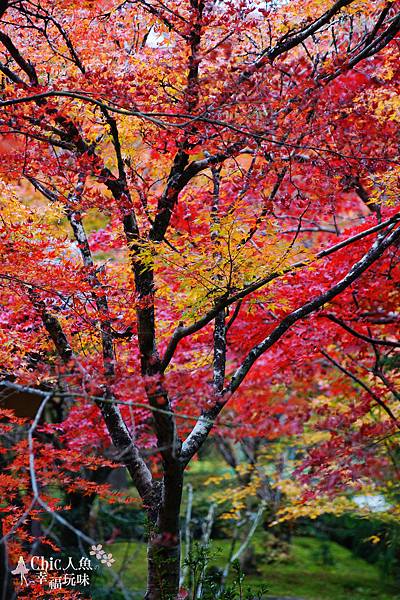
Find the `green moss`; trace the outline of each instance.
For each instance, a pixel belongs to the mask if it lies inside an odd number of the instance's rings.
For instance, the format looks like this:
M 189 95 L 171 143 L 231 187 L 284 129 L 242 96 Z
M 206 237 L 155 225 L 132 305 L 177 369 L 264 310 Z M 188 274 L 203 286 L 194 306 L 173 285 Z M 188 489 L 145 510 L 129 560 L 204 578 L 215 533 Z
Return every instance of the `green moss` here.
M 287 561 L 270 565 L 262 564 L 262 578 L 272 594 L 289 595 L 301 597 L 307 600 L 364 600 L 375 599 L 386 600 L 398 598 L 395 587 L 388 582 L 383 581 L 377 568 L 361 559 L 355 558 L 348 550 L 333 542 L 325 542 L 325 546 L 329 548 L 329 555 L 333 564 L 327 565 L 322 564 L 321 542 L 311 538 L 295 538 L 291 555 Z
M 400 588 L 395 586 L 387 576 L 384 581 L 377 566 L 354 556 L 349 550 L 332 541 L 325 541 L 311 537 L 294 537 L 291 547 L 290 555 L 278 562 L 268 563 L 267 534 L 261 530 L 253 538 L 254 551 L 259 560 L 258 568 L 259 574 L 246 577 L 245 584 L 252 586 L 267 584 L 270 596 L 284 596 L 309 600 L 400 600 Z M 185 476 L 185 484 L 192 483 L 195 492 L 193 502 L 193 517 L 203 516 L 207 513 L 210 503 L 210 495 L 220 487 L 214 484 L 203 485 L 210 475 L 221 476 L 231 471 L 224 462 L 210 453 L 201 460 L 193 462 Z M 111 549 L 116 560 L 115 567 L 116 572 L 125 564 L 122 570 L 124 583 L 129 591 L 137 591 L 139 598 L 146 585 L 146 548 L 144 543 L 115 543 Z M 229 539 L 216 539 L 213 543 L 213 552 L 220 548 L 222 553 L 211 563 L 217 566 L 224 566 L 231 543 Z M 220 535 L 231 534 L 234 525 L 227 521 L 225 526 L 220 525 L 218 529 Z M 181 514 L 185 515 L 187 496 L 185 489 Z M 226 480 L 221 485 L 226 487 Z M 131 493 L 136 496 L 136 491 Z
M 324 566 L 321 542 L 312 538 L 298 537 L 293 540 L 291 554 L 287 559 L 270 564 L 261 559 L 259 566 L 260 575 L 246 577 L 245 584 L 251 585 L 266 584 L 271 595 L 295 597 L 310 600 L 400 600 L 400 593 L 391 582 L 383 581 L 376 567 L 352 555 L 350 551 L 333 542 L 326 542 L 332 564 Z M 111 550 L 116 560 L 114 567 L 117 572 L 122 568 L 123 580 L 128 589 L 140 593 L 146 588 L 146 548 L 144 543 L 117 543 L 112 546 Z M 230 540 L 216 540 L 213 545 L 214 549 L 220 549 L 221 553 L 215 563 L 222 566 L 229 551 Z M 265 548 L 263 532 L 255 535 L 254 546 L 257 555 L 263 555 Z

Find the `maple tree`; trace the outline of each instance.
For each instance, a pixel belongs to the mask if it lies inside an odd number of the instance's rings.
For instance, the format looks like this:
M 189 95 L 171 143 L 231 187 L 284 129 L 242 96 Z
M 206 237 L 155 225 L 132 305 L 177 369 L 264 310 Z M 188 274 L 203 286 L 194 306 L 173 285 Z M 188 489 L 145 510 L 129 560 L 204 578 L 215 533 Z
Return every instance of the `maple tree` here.
M 396 209 L 399 181 L 397 129 L 399 2 L 391 1 L 338 0 L 328 5 L 317 0 L 286 3 L 218 2 L 201 0 L 100 2 L 24 1 L 0 2 L 1 140 L 1 365 L 6 389 L 42 392 L 41 407 L 29 439 L 17 440 L 10 469 L 25 472 L 26 504 L 7 514 L 7 528 L 31 510 L 57 510 L 56 502 L 43 494 L 52 476 L 71 489 L 85 483 L 70 476 L 81 466 L 105 463 L 112 445 L 114 464 L 124 464 L 141 498 L 149 520 L 147 600 L 174 597 L 178 594 L 180 559 L 179 515 L 184 471 L 214 428 L 222 435 L 273 437 L 300 433 L 308 421 L 336 432 L 309 449 L 308 473 L 320 469 L 321 486 L 332 489 L 359 475 L 350 469 L 356 435 L 363 441 L 392 433 L 398 428 L 395 355 L 398 300 L 398 250 L 400 217 Z M 33 440 L 42 431 L 54 442 L 42 448 L 32 470 Z M 58 409 L 57 424 L 38 424 L 50 402 Z M 370 380 L 354 372 L 353 350 L 365 360 Z M 377 468 L 370 453 L 362 475 Z M 341 454 L 344 463 L 334 470 L 331 462 Z M 7 472 L 1 481 L 3 490 L 12 485 Z M 378 420 L 372 424 L 371 414 L 379 407 Z

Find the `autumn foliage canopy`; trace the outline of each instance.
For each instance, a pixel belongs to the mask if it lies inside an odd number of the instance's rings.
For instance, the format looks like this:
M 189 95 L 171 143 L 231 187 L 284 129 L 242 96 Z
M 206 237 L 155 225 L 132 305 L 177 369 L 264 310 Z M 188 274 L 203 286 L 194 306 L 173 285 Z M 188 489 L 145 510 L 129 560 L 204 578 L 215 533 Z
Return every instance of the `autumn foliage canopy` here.
M 11 531 L 9 550 L 14 559 L 31 540 L 23 521 L 62 508 L 66 493 L 98 494 L 107 501 L 129 501 L 86 475 L 95 469 L 125 465 L 157 530 L 149 544 L 171 550 L 179 536 L 175 507 L 180 503 L 183 470 L 210 434 L 235 439 L 289 440 L 303 450 L 295 471 L 301 498 L 295 511 L 366 485 L 381 490 L 393 474 L 387 449 L 399 428 L 399 176 L 399 2 L 387 0 L 262 2 L 201 0 L 66 2 L 59 0 L 0 2 L 0 219 L 0 366 L 6 403 L 1 410 L 3 472 L 0 476 L 2 535 Z M 31 411 L 9 399 L 35 390 L 40 400 Z M 161 597 L 151 570 L 151 551 L 148 600 Z M 172 575 L 166 589 L 176 592 Z

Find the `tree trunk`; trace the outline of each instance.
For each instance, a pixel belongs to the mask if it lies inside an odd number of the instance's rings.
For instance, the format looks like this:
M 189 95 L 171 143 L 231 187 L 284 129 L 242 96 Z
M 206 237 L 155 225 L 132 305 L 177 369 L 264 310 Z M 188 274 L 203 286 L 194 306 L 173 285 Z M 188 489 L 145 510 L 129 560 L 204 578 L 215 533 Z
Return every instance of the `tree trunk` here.
M 148 579 L 145 600 L 176 600 L 179 590 L 181 545 L 180 536 L 180 521 L 179 521 L 183 482 L 183 470 L 179 463 L 174 461 L 174 463 L 166 467 L 161 493 L 160 503 L 156 519 L 151 526 L 149 534 L 147 557 L 148 563 Z
M 145 600 L 176 600 L 179 589 L 180 567 L 180 540 L 178 539 L 175 543 L 162 541 L 163 533 L 155 538 L 149 540 L 147 557 L 148 563 L 148 575 L 147 588 Z

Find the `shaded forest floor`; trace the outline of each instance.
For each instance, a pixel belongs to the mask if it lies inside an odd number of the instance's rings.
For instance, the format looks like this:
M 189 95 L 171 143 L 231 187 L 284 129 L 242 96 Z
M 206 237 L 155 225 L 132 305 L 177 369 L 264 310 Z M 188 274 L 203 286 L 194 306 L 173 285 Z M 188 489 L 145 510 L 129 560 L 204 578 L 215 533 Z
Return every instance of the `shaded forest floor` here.
M 268 591 L 264 598 L 270 600 L 400 600 L 400 582 L 395 582 L 376 565 L 357 557 L 348 549 L 333 541 L 302 535 L 295 535 L 292 540 L 289 554 L 272 562 L 268 560 L 270 551 L 267 545 L 268 535 L 260 526 L 252 541 L 253 553 L 255 557 L 255 571 L 245 576 L 244 587 L 251 587 L 255 592 L 258 586 L 265 585 Z M 106 547 L 112 553 L 116 561 L 113 567 L 115 572 L 119 574 L 128 592 L 137 592 L 137 600 L 142 599 L 146 584 L 146 545 L 142 542 L 132 540 L 132 542 L 117 542 Z M 231 472 L 230 468 L 220 459 L 214 456 L 209 457 L 195 462 L 186 476 L 186 483 L 191 483 L 195 492 L 193 498 L 193 516 L 204 518 L 208 510 L 212 493 L 226 485 L 225 480 L 220 484 L 206 485 L 211 473 L 213 477 Z M 210 560 L 209 567 L 225 567 L 231 546 L 232 525 L 228 521 L 226 525 L 218 526 L 218 539 L 212 539 L 211 554 L 216 556 Z M 115 597 L 103 591 L 107 588 L 115 595 L 116 589 L 111 579 L 96 582 L 103 592 L 93 595 L 93 600 Z M 185 491 L 181 514 L 186 512 L 187 493 Z M 136 491 L 132 489 L 132 496 L 137 496 Z
M 260 528 L 256 533 L 252 541 L 252 545 L 256 559 L 256 571 L 246 576 L 243 586 L 255 589 L 264 584 L 268 590 L 265 599 L 316 600 L 400 600 L 400 582 L 396 583 L 377 566 L 355 556 L 351 551 L 335 542 L 322 540 L 314 537 L 295 536 L 292 541 L 289 554 L 274 562 L 268 562 L 269 551 L 266 545 L 266 533 Z M 119 572 L 126 588 L 131 592 L 137 592 L 137 599 L 142 598 L 146 585 L 146 544 L 132 540 L 132 542 L 118 542 L 107 547 L 117 561 L 113 565 L 115 572 Z M 205 516 L 210 503 L 210 495 L 220 486 L 204 484 L 213 473 L 213 477 L 230 472 L 225 463 L 213 456 L 194 463 L 187 476 L 186 483 L 191 483 L 195 491 L 193 509 L 195 515 L 201 514 Z M 232 532 L 228 526 L 219 530 L 219 539 L 212 540 L 211 553 L 217 555 L 210 562 L 210 566 L 223 567 L 229 554 L 232 539 L 227 539 Z M 187 496 L 185 492 L 181 514 L 185 514 Z M 97 584 L 113 587 L 112 581 L 104 581 Z M 97 597 L 102 600 L 111 596 L 101 594 Z M 92 599 L 97 600 L 96 593 Z M 132 496 L 137 494 L 132 490 Z M 224 530 L 227 536 L 224 540 Z
M 294 537 L 290 555 L 286 559 L 270 564 L 260 561 L 258 567 L 258 574 L 248 575 L 245 580 L 245 586 L 265 584 L 268 589 L 267 596 L 278 598 L 290 597 L 305 600 L 400 600 L 400 587 L 395 586 L 393 582 L 388 581 L 376 566 L 372 565 L 361 559 L 354 557 L 350 551 L 333 542 L 324 542 L 324 553 L 327 553 L 332 564 L 323 564 L 321 551 L 321 541 L 306 537 Z M 144 589 L 146 581 L 145 567 L 146 563 L 146 549 L 144 543 L 118 543 L 110 547 L 116 561 L 114 566 L 116 571 L 125 563 L 123 580 L 128 590 L 138 592 L 138 598 Z M 212 564 L 223 565 L 229 550 L 230 540 L 214 540 L 213 549 L 220 549 L 220 554 Z M 262 536 L 255 534 L 254 545 L 257 555 L 262 557 Z

